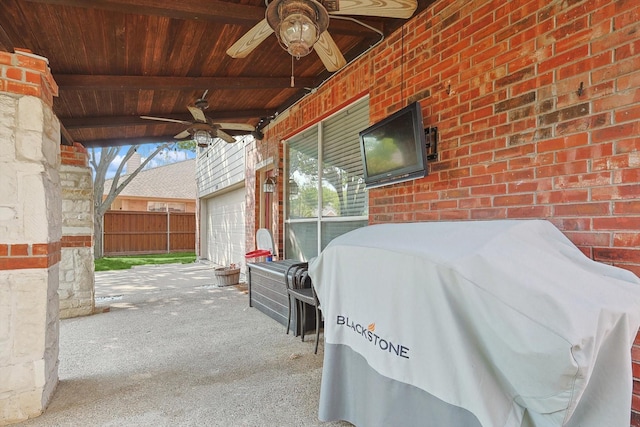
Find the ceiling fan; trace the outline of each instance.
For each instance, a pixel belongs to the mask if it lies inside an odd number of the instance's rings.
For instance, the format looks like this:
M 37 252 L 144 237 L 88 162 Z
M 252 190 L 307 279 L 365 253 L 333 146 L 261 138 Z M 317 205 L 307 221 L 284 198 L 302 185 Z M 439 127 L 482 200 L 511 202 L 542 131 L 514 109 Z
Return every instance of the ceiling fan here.
M 245 57 L 270 35 L 275 32 L 277 38 L 282 47 L 294 57 L 299 58 L 308 54 L 314 48 L 327 70 L 336 71 L 345 65 L 346 61 L 333 39 L 327 30 L 329 22 L 329 15 L 351 15 L 372 16 L 392 18 L 410 18 L 417 8 L 417 0 L 273 0 L 268 4 L 265 14 L 265 18 L 247 32 L 227 50 L 227 54 L 234 58 L 241 58 Z
M 218 138 L 222 139 L 228 143 L 232 143 L 236 142 L 235 138 L 223 130 L 241 131 L 251 133 L 256 131 L 255 127 L 249 124 L 237 123 L 220 123 L 214 122 L 203 113 L 208 107 L 208 102 L 206 98 L 208 91 L 207 89 L 201 97 L 195 101 L 194 106 L 189 105 L 187 107 L 195 121 L 188 121 L 175 119 L 150 116 L 139 116 L 143 119 L 177 123 L 188 125 L 188 128 L 173 137 L 177 139 L 183 139 L 188 137 L 192 137 L 199 147 L 206 147 L 212 142 L 213 138 Z

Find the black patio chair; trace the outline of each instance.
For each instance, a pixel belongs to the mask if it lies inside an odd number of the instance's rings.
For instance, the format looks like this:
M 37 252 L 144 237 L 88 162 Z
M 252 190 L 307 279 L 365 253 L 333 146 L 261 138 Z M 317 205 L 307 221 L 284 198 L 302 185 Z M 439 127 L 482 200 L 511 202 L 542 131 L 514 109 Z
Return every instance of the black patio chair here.
M 315 348 L 314 353 L 317 354 L 321 316 L 320 304 L 308 274 L 308 263 L 302 262 L 291 265 L 287 270 L 285 275 L 288 297 L 288 309 L 287 334 L 289 333 L 292 311 L 291 299 L 294 300 L 299 315 L 298 320 L 301 330 L 301 340 L 304 341 L 306 326 L 306 306 L 312 306 L 315 310 L 316 336 Z

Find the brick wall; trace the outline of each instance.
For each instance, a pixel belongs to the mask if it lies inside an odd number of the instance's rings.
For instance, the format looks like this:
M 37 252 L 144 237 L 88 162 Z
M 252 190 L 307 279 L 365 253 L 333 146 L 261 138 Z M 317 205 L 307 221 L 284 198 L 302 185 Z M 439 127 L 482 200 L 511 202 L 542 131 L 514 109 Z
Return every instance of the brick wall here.
M 525 0 L 514 2 L 479 0 L 438 1 L 370 52 L 342 70 L 314 94 L 307 97 L 267 129 L 262 149 L 301 130 L 321 117 L 366 93 L 370 96 L 370 118 L 373 123 L 417 99 L 422 104 L 425 126 L 439 127 L 439 160 L 431 164 L 428 178 L 370 190 L 369 223 L 520 218 L 545 218 L 553 222 L 590 258 L 640 273 L 640 2 L 629 0 L 572 0 L 557 1 Z M 632 426 L 640 426 L 640 339 L 633 350 L 635 376 Z

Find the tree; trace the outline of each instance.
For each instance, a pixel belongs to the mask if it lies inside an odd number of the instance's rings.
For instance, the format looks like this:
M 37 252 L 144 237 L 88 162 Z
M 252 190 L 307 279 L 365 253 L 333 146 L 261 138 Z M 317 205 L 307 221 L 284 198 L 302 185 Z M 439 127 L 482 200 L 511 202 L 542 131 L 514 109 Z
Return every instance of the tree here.
M 131 156 L 135 153 L 139 146 L 137 145 L 130 146 L 123 158 L 114 175 L 112 185 L 108 192 L 107 197 L 103 199 L 106 174 L 110 165 L 120 152 L 121 147 L 103 147 L 98 161 L 96 154 L 95 149 L 91 148 L 91 155 L 90 162 L 94 169 L 94 259 L 103 258 L 103 218 L 105 213 L 109 208 L 114 200 L 142 169 L 159 153 L 166 148 L 175 144 L 177 148 L 189 150 L 195 149 L 195 143 L 192 141 L 182 141 L 178 143 L 165 143 L 160 145 L 141 163 L 139 167 L 132 172 L 128 171 L 126 179 L 119 183 L 125 165 Z
M 339 216 L 363 215 L 367 207 L 363 205 L 363 194 L 365 190 L 364 180 L 361 174 L 356 174 L 354 168 L 346 167 L 341 164 L 342 159 L 334 159 L 333 163 L 325 159 L 322 172 L 322 183 L 323 209 L 331 204 Z M 296 200 L 291 201 L 290 211 L 291 215 L 305 217 L 317 211 L 318 195 L 317 189 L 318 185 L 318 156 L 316 151 L 308 153 L 292 148 L 289 153 L 290 161 L 290 174 L 297 173 L 303 177 L 304 184 L 297 183 L 300 193 Z M 314 192 L 305 192 L 306 187 L 316 188 Z

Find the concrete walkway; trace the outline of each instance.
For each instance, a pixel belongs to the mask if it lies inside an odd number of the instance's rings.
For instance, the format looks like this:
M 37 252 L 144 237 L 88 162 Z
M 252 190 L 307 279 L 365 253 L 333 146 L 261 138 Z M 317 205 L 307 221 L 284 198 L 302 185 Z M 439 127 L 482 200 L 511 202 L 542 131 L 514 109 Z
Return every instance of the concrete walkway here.
M 42 416 L 17 425 L 27 426 L 351 426 L 347 423 L 321 423 L 317 418 L 319 392 L 322 369 L 322 342 L 317 355 L 313 353 L 314 335 L 302 343 L 299 337 L 285 334 L 285 327 L 248 305 L 248 296 L 244 286 L 216 287 L 212 266 L 197 264 L 136 267 L 126 271 L 96 273 L 96 300 L 98 307 L 109 307 L 109 311 L 91 316 L 61 321 L 59 368 L 60 383 L 49 407 Z

